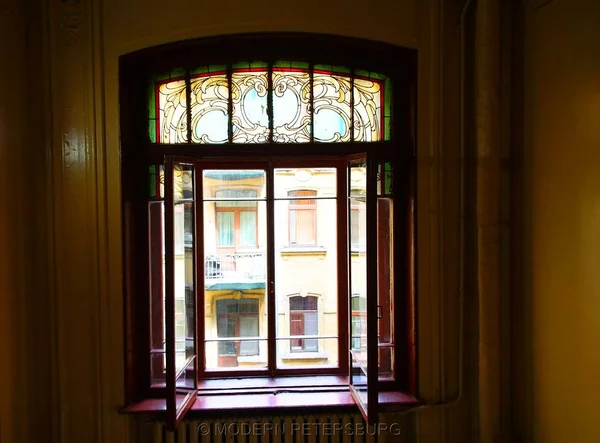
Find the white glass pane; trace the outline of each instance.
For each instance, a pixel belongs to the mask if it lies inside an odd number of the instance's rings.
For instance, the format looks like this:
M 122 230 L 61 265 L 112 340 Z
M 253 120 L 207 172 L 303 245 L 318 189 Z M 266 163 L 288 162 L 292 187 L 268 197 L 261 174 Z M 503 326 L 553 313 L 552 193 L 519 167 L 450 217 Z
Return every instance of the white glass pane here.
M 257 242 L 256 233 L 257 224 L 256 226 L 256 211 L 240 211 L 240 240 L 241 246 L 256 246 Z
M 217 218 L 217 245 L 222 247 L 225 246 L 234 246 L 234 212 L 217 212 L 216 216 Z

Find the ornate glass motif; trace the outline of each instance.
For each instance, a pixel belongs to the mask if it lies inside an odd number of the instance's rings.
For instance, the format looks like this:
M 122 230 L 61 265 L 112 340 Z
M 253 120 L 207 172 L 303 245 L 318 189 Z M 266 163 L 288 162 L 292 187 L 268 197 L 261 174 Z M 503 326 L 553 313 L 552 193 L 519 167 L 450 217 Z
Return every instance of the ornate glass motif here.
M 334 75 L 329 72 L 325 72 L 315 70 L 313 76 L 313 110 L 314 140 L 321 142 L 347 142 L 351 141 L 351 79 L 349 76 Z
M 187 132 L 187 115 L 186 111 L 187 107 L 186 98 L 186 82 L 183 78 L 179 80 L 171 80 L 157 84 L 158 109 L 157 130 L 157 139 L 159 143 L 185 143 L 188 141 Z
M 268 89 L 268 70 L 265 68 L 255 67 L 246 63 L 246 68 L 234 69 L 232 76 L 231 94 L 232 100 L 232 129 L 233 133 L 232 142 L 237 143 L 264 143 L 269 141 L 269 125 L 267 93 Z
M 382 140 L 381 110 L 382 100 L 381 82 L 373 79 L 354 77 L 354 140 L 362 142 L 372 142 Z
M 201 74 L 191 77 L 191 111 L 192 143 L 224 143 L 228 141 L 228 109 L 229 85 L 226 73 L 211 73 L 209 74 Z
M 273 92 L 273 138 L 275 142 L 286 143 L 298 143 L 309 142 L 311 138 L 311 88 L 309 69 L 292 67 L 289 62 L 287 67 L 280 66 L 273 68 L 272 78 Z
M 148 119 L 150 142 L 179 144 L 188 142 L 188 125 L 186 77 L 189 77 L 191 142 L 200 144 L 237 143 L 261 143 L 352 142 L 375 142 L 391 139 L 391 80 L 380 74 L 366 71 L 353 71 L 341 66 L 315 65 L 312 69 L 306 62 L 275 62 L 271 67 L 263 62 L 239 63 L 228 66 L 208 66 L 185 72 L 181 70 L 171 71 L 167 76 L 155 77 L 151 88 Z

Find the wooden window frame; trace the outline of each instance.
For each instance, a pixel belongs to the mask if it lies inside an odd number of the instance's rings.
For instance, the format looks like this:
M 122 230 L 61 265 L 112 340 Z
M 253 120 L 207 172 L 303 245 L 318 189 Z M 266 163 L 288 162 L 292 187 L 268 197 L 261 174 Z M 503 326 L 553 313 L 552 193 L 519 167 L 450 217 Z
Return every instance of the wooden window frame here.
M 394 316 L 396 348 L 394 383 L 379 382 L 378 390 L 393 389 L 416 395 L 417 377 L 416 357 L 415 250 L 414 206 L 415 184 L 415 123 L 416 51 L 378 42 L 319 34 L 275 33 L 222 36 L 159 46 L 125 55 L 120 60 L 121 176 L 123 235 L 124 301 L 125 403 L 131 405 L 146 399 L 160 399 L 165 397 L 165 388 L 151 388 L 149 352 L 151 341 L 160 341 L 158 330 L 149 327 L 158 323 L 150 312 L 149 296 L 156 297 L 161 288 L 150 281 L 151 269 L 149 265 L 150 237 L 160 226 L 148 226 L 149 202 L 146 186 L 149 166 L 162 164 L 165 155 L 194 156 L 201 150 L 203 158 L 231 157 L 237 160 L 298 157 L 339 158 L 357 153 L 376 151 L 383 157 L 394 158 L 398 167 L 395 171 L 394 231 L 398 234 L 395 245 L 397 256 L 403 258 L 394 262 L 395 289 L 394 298 Z M 278 145 L 274 143 L 251 146 L 227 143 L 219 145 L 161 145 L 150 143 L 147 138 L 146 83 L 139 80 L 175 67 L 185 68 L 213 64 L 226 64 L 249 59 L 270 63 L 283 59 L 306 61 L 311 66 L 322 63 L 385 73 L 391 80 L 393 88 L 391 140 L 373 143 L 304 143 L 300 145 Z M 156 331 L 156 336 L 150 337 L 150 330 Z M 345 277 L 338 274 L 338 279 L 341 283 Z M 349 317 L 345 329 L 350 330 Z M 343 241 L 348 242 L 347 234 Z

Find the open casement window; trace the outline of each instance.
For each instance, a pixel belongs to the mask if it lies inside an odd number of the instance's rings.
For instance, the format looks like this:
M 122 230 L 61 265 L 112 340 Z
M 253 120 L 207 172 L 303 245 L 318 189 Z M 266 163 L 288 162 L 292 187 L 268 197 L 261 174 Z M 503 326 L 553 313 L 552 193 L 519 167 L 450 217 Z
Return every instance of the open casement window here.
M 351 391 L 364 417 L 369 421 L 376 421 L 379 411 L 379 402 L 386 385 L 394 382 L 397 375 L 395 369 L 395 342 L 393 334 L 394 320 L 394 218 L 393 205 L 394 161 L 390 159 L 385 160 L 376 154 L 368 154 L 353 157 L 348 164 L 348 177 L 349 239 L 348 246 L 349 268 L 349 289 L 351 330 L 350 347 L 350 385 Z M 355 182 L 364 180 L 367 186 L 358 189 Z
M 195 176 L 193 164 L 186 163 L 169 155 L 165 159 L 165 192 L 164 239 L 165 293 L 164 297 L 165 329 L 165 360 L 167 425 L 174 429 L 196 399 L 197 389 L 196 309 L 195 282 L 195 236 L 194 221 L 196 212 L 194 185 Z
M 257 394 L 286 387 L 310 403 L 309 392 L 342 393 L 351 406 L 355 402 L 369 422 L 377 421 L 378 414 L 415 404 L 416 360 L 414 292 L 413 195 L 414 172 L 413 105 L 415 53 L 399 48 L 350 40 L 334 45 L 329 38 L 304 36 L 220 38 L 212 44 L 227 46 L 222 53 L 208 45 L 188 56 L 184 48 L 172 57 L 166 49 L 126 56 L 121 68 L 122 163 L 126 376 L 127 405 L 145 403 L 163 412 L 172 430 L 187 411 L 204 411 L 202 396 Z M 209 54 L 214 64 L 198 63 L 199 54 Z M 243 61 L 249 53 L 255 61 Z

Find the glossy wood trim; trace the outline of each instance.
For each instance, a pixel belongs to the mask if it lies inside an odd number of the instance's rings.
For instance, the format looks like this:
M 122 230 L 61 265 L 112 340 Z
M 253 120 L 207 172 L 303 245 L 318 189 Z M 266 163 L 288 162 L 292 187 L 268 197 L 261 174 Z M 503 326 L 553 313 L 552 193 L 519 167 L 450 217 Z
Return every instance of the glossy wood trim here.
M 348 200 L 347 195 L 348 175 L 347 160 L 343 159 L 338 161 L 337 172 L 337 238 L 338 270 L 337 274 L 338 296 L 338 360 L 340 369 L 344 374 L 349 374 L 349 365 L 350 333 L 351 327 L 350 323 L 349 302 L 349 289 L 348 242 Z
M 175 340 L 175 303 L 174 299 L 175 289 L 175 272 L 174 243 L 174 194 L 173 159 L 169 156 L 165 156 L 165 184 L 164 188 L 165 196 L 165 229 L 164 233 L 165 245 L 165 318 L 166 342 L 166 398 L 167 418 L 166 416 L 167 427 L 174 429 L 177 417 L 176 390 L 176 375 L 175 371 L 176 367 L 175 358 L 176 347 Z
M 378 330 L 377 293 L 378 289 L 377 268 L 377 259 L 378 255 L 377 240 L 377 169 L 379 157 L 367 152 L 367 169 L 366 173 L 367 181 L 366 195 L 367 201 L 366 205 L 367 217 L 367 248 L 366 252 L 367 282 L 366 294 L 367 316 L 367 359 L 368 363 L 367 372 L 367 403 L 366 420 L 370 423 L 377 421 L 378 413 L 378 369 L 379 365 L 374 362 L 378 362 Z

